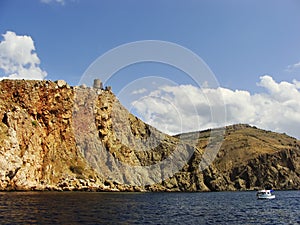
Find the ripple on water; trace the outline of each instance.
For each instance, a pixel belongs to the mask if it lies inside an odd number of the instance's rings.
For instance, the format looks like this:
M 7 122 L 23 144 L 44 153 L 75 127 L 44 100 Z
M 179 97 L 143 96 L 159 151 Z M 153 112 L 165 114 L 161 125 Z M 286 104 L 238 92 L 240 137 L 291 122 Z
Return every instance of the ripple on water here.
M 4 192 L 0 193 L 0 218 L 1 224 L 111 224 L 215 224 L 300 224 L 300 219 L 299 215 L 300 207 L 300 191 L 281 191 L 276 193 L 276 199 L 265 201 L 256 201 L 255 192 L 225 192 L 203 193 L 87 193 L 23 192 Z

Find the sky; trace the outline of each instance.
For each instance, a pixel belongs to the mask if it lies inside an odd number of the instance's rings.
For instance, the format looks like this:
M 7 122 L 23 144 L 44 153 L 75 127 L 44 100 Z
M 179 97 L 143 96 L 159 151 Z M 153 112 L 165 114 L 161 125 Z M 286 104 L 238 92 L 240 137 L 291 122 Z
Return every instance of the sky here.
M 199 130 L 238 123 L 246 123 L 265 129 L 288 134 L 300 139 L 300 1 L 292 0 L 125 0 L 0 0 L 0 77 L 14 79 L 27 79 L 66 80 L 70 85 L 91 84 L 94 77 L 103 80 L 106 86 L 112 86 L 113 91 L 127 109 L 148 123 L 169 134 Z

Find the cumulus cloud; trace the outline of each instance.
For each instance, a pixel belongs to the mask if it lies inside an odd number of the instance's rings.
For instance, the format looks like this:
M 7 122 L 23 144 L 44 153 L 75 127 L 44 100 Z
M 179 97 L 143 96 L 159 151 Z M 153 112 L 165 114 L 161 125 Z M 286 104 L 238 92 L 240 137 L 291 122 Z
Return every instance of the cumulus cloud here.
M 201 89 L 191 85 L 169 86 L 163 86 L 143 97 L 133 102 L 132 106 L 139 115 L 148 123 L 167 133 L 172 134 L 190 131 L 201 130 L 209 128 L 218 127 L 238 123 L 248 123 L 262 128 L 279 132 L 284 132 L 296 137 L 300 138 L 300 88 L 299 81 L 295 80 L 291 83 L 283 81 L 278 83 L 270 76 L 266 75 L 261 77 L 258 85 L 264 88 L 265 92 L 261 93 L 250 94 L 250 92 L 242 90 L 232 90 L 220 87 L 215 89 L 205 88 Z
M 298 81 L 294 79 L 293 82 L 293 84 L 297 87 L 295 88 L 300 89 L 300 81 Z
M 36 79 L 38 80 L 46 78 L 47 73 L 40 68 L 40 60 L 35 52 L 35 48 L 34 43 L 30 36 L 15 35 L 17 34 L 8 30 L 6 33 L 2 35 L 3 39 L 0 43 L 0 79 L 8 78 L 9 79 Z

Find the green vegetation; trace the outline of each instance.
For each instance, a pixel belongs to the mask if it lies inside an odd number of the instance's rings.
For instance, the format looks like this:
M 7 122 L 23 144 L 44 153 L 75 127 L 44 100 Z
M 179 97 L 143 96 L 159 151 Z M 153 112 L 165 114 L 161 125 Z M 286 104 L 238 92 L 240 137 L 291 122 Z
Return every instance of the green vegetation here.
M 83 170 L 84 170 L 82 166 L 77 166 L 71 165 L 69 168 L 71 171 L 72 172 L 78 175 L 82 175 L 83 174 Z

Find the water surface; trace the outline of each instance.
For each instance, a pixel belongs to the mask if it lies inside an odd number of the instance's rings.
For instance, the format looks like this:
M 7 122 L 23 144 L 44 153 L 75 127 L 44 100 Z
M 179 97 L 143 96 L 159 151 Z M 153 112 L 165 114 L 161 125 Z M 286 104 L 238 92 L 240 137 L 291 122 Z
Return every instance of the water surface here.
M 255 192 L 220 192 L 198 193 L 95 193 L 73 192 L 4 192 L 0 193 L 0 223 L 3 224 L 172 224 L 286 224 L 300 224 L 300 191 L 276 191 L 276 199 L 270 200 L 256 200 Z

